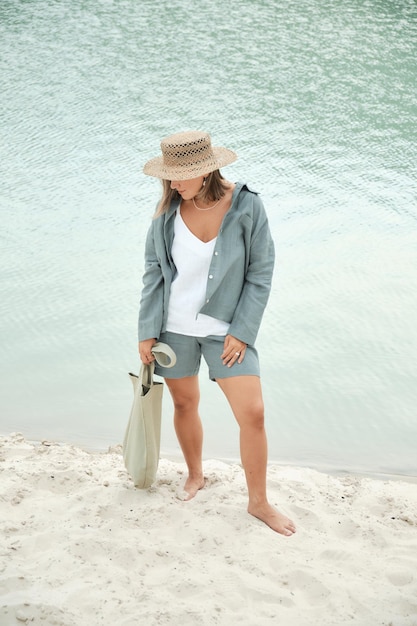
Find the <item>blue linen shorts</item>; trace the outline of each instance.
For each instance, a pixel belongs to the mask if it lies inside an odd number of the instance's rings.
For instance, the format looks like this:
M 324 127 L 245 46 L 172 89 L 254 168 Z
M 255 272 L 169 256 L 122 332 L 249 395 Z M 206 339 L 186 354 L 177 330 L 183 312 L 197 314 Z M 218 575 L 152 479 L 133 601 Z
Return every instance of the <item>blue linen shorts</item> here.
M 155 362 L 155 374 L 170 379 L 178 379 L 193 376 L 199 373 L 201 358 L 203 356 L 209 368 L 209 378 L 213 380 L 248 375 L 260 376 L 258 353 L 253 346 L 247 346 L 243 363 L 236 362 L 230 367 L 223 365 L 222 356 L 225 337 L 212 335 L 205 337 L 197 337 L 168 332 L 162 332 L 158 340 L 167 344 L 173 349 L 177 357 L 176 364 L 170 368 L 164 367 Z

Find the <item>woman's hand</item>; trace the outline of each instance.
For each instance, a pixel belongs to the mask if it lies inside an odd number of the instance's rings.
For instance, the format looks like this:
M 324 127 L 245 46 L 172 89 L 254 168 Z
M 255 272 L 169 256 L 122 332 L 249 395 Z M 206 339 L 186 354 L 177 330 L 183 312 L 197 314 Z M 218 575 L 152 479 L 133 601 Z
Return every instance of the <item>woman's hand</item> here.
M 243 342 L 236 338 L 231 335 L 227 335 L 225 339 L 223 352 L 221 356 L 224 365 L 230 367 L 236 362 L 241 363 L 244 358 L 247 345 Z
M 152 353 L 151 350 L 153 346 L 157 341 L 155 338 L 153 338 L 138 342 L 138 347 L 141 360 L 144 364 L 148 364 L 155 360 L 155 358 Z

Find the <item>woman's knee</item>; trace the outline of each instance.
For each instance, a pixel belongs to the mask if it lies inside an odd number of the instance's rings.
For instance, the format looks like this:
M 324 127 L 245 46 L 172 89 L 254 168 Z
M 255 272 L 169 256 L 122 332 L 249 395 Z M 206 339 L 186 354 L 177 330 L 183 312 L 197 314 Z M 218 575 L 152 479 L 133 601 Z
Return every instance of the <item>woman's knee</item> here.
M 173 402 L 175 411 L 181 413 L 187 413 L 197 411 L 199 402 L 197 401 L 199 400 L 192 397 L 182 396 L 173 396 Z
M 243 376 L 223 379 L 218 379 L 217 382 L 227 398 L 238 423 L 241 428 L 264 429 L 264 405 L 259 377 L 253 376 Z
M 246 425 L 247 427 L 252 428 L 258 430 L 263 430 L 265 421 L 264 418 L 264 406 L 262 401 L 254 403 L 246 409 L 244 418 L 242 421 L 242 425 Z
M 167 385 L 171 394 L 175 410 L 181 413 L 186 413 L 197 410 L 200 397 L 199 388 L 195 380 L 181 379 L 172 379 L 166 380 Z
M 248 402 L 244 405 L 237 408 L 234 412 L 237 421 L 239 425 L 240 429 L 246 429 L 254 431 L 260 431 L 264 429 L 265 420 L 264 419 L 264 405 L 262 399 L 253 399 L 253 401 Z

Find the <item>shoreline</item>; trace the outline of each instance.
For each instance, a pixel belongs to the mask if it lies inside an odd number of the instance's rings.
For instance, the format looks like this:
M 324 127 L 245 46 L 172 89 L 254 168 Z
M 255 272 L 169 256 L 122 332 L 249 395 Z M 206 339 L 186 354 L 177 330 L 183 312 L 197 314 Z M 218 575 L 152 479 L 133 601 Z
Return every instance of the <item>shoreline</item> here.
M 161 458 L 156 483 L 148 490 L 135 489 L 124 468 L 119 445 L 105 452 L 91 452 L 73 445 L 46 441 L 36 444 L 17 434 L 0 438 L 0 511 L 2 560 L 0 570 L 0 623 L 12 626 L 25 623 L 66 626 L 110 624 L 133 626 L 140 624 L 179 626 L 242 624 L 246 626 L 289 624 L 300 626 L 370 626 L 417 626 L 417 486 L 413 482 L 374 479 L 346 474 L 337 476 L 302 467 L 270 465 L 268 471 L 269 500 L 297 523 L 297 533 L 289 538 L 278 535 L 246 512 L 246 484 L 241 466 L 217 460 L 204 461 L 207 484 L 190 503 L 179 500 L 185 475 L 185 464 Z
M 270 459 L 268 462 L 268 467 L 297 467 L 308 470 L 312 470 L 333 476 L 345 476 L 350 475 L 361 478 L 369 478 L 374 480 L 403 481 L 417 484 L 417 473 L 413 474 L 399 471 L 397 472 L 386 472 L 382 470 L 371 470 L 364 468 L 357 467 L 350 468 L 336 467 L 320 463 L 309 463 L 304 464 L 299 462 L 293 461 L 282 462 L 277 460 Z M 12 432 L 10 433 L 0 433 L 0 441 L 15 437 L 22 438 L 28 443 L 34 445 L 39 445 L 45 442 L 63 446 L 68 445 L 78 448 L 92 454 L 104 454 L 110 451 L 121 451 L 122 446 L 121 442 L 109 445 L 98 445 L 54 439 L 34 439 L 28 438 L 21 432 Z M 216 460 L 227 465 L 240 465 L 240 458 L 226 457 L 214 455 L 207 455 L 203 457 L 203 462 L 212 460 Z M 171 462 L 181 464 L 184 462 L 180 451 L 177 453 L 161 448 L 161 459 L 165 459 Z

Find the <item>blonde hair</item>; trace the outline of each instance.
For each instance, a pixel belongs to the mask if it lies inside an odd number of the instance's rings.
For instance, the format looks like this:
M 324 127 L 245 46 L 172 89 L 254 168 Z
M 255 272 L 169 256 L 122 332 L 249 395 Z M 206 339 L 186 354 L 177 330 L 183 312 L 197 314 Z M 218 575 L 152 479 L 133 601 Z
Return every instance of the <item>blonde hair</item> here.
M 205 178 L 205 184 L 197 195 L 197 198 L 204 202 L 211 202 L 219 200 L 225 195 L 228 186 L 219 170 L 216 170 L 209 173 Z M 175 200 L 180 199 L 180 195 L 175 189 L 171 189 L 170 185 L 171 181 L 164 179 L 161 180 L 163 188 L 162 196 L 157 208 L 154 219 L 167 212 L 171 204 Z

